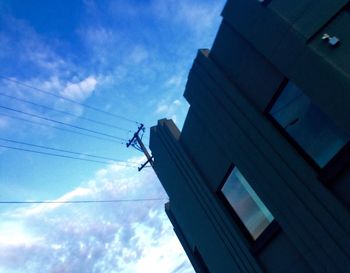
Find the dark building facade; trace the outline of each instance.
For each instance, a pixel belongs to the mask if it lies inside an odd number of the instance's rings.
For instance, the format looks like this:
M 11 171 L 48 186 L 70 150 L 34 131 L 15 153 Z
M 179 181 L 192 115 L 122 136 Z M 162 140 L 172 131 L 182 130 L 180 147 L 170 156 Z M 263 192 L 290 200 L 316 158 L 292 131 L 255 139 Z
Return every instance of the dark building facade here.
M 151 130 L 150 146 L 154 157 L 154 168 L 169 196 L 170 201 L 165 208 L 174 229 L 197 272 L 225 273 L 242 272 L 301 273 L 305 272 L 326 273 L 350 272 L 350 44 L 350 4 L 344 0 L 260 0 L 228 0 L 222 14 L 223 20 L 211 50 L 199 50 L 189 75 L 184 95 L 190 107 L 181 133 L 171 120 L 161 120 Z

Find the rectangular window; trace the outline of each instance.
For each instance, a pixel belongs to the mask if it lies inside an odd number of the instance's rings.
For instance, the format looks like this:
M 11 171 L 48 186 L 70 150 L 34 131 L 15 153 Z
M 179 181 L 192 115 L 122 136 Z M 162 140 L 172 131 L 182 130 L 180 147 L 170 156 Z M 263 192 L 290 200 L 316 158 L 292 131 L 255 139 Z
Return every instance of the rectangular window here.
M 317 106 L 296 86 L 292 82 L 288 82 L 285 86 L 270 110 L 269 113 L 278 124 L 302 149 L 319 167 L 323 168 L 340 150 L 350 140 L 350 135 L 344 130 L 335 124 L 333 120 L 329 117 Z
M 221 189 L 221 192 L 232 208 L 236 215 L 237 215 L 247 231 L 248 231 L 251 237 L 255 240 L 260 236 L 273 220 L 274 218 L 267 208 L 251 187 L 247 181 L 243 176 L 239 170 L 235 167 L 230 174 Z

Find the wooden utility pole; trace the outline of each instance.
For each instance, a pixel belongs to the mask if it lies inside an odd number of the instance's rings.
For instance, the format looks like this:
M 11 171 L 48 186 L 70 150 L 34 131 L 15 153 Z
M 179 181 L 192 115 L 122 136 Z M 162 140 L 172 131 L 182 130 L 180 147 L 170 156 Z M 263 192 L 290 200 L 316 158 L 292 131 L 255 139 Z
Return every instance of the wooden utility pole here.
M 143 133 L 145 130 L 145 128 L 143 124 L 139 124 L 141 125 L 139 126 L 137 132 L 135 132 L 132 139 L 130 139 L 126 146 L 129 147 L 131 146 L 144 153 L 147 159 L 147 161 L 141 165 L 138 169 L 138 171 L 141 171 L 149 162 L 152 167 L 153 167 L 153 156 L 150 155 L 147 149 L 143 143 L 141 138 L 140 138 L 139 134 L 142 130 Z

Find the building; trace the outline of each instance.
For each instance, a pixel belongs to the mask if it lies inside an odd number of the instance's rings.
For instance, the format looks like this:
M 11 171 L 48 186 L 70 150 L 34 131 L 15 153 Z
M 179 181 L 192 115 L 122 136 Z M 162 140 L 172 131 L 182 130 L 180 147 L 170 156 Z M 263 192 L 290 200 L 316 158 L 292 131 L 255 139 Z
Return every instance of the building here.
M 324 273 L 343 273 L 350 272 L 350 15 L 350 5 L 348 0 L 228 0 L 222 14 L 223 20 L 211 50 L 199 50 L 190 72 L 184 95 L 190 105 L 182 132 L 169 120 L 161 120 L 151 130 L 150 146 L 154 157 L 154 168 L 169 196 L 170 202 L 164 207 L 182 244 L 197 272 L 226 273 L 240 272 L 299 273 L 307 272 Z

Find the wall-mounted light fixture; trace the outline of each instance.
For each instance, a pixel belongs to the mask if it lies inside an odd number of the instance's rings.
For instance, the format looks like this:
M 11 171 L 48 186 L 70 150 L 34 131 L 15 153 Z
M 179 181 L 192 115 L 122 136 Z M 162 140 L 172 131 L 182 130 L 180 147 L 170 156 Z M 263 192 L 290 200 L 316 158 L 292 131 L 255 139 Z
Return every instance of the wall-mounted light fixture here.
M 324 35 L 323 33 L 322 40 L 326 40 L 327 41 L 329 45 L 334 46 L 338 45 L 340 42 L 339 38 L 335 36 L 330 36 L 329 34 L 325 33 Z

